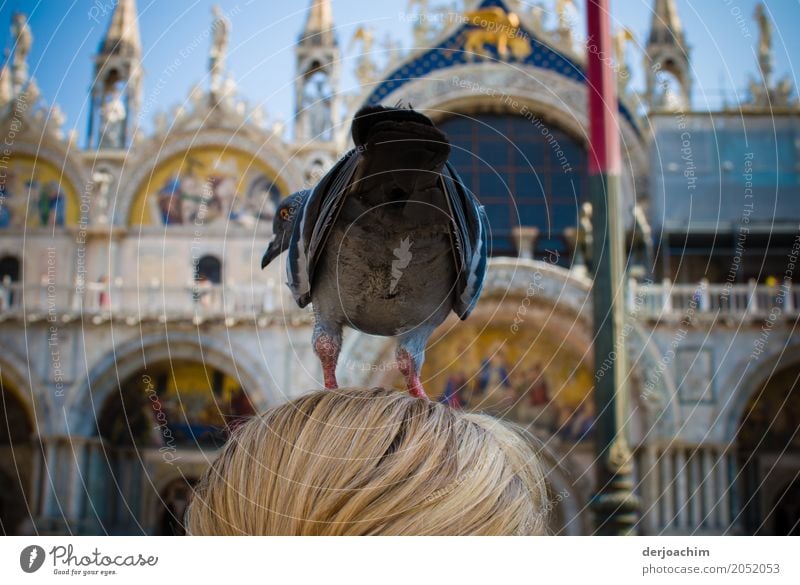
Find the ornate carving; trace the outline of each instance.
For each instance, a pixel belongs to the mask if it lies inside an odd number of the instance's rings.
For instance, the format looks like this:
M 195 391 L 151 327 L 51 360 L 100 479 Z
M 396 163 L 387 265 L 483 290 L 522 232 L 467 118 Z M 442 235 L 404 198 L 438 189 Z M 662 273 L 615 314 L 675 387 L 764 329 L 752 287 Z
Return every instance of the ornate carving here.
M 224 65 L 224 61 L 227 53 L 231 24 L 218 5 L 212 6 L 212 13 L 214 16 L 211 27 L 213 35 L 212 38 L 212 44 L 209 53 L 209 63 L 210 85 L 212 96 L 218 96 L 223 87 L 222 81 Z
M 486 58 L 490 56 L 484 48 L 493 45 L 501 59 L 507 60 L 509 56 L 509 50 L 515 59 L 521 60 L 530 55 L 532 50 L 530 40 L 520 27 L 519 17 L 514 12 L 507 12 L 498 6 L 465 12 L 465 16 L 471 26 L 478 27 L 467 30 L 464 49 L 467 54 L 472 57 Z
M 33 38 L 25 13 L 17 12 L 12 17 L 11 35 L 14 40 L 14 52 L 12 62 L 12 74 L 15 94 L 19 94 L 28 78 L 28 70 L 27 59 L 32 46 Z
M 374 40 L 374 34 L 371 28 L 362 25 L 357 28 L 350 43 L 351 51 L 357 44 L 361 45 L 357 61 L 355 74 L 359 82 L 362 86 L 366 86 L 375 80 L 377 73 L 377 67 L 372 55 Z

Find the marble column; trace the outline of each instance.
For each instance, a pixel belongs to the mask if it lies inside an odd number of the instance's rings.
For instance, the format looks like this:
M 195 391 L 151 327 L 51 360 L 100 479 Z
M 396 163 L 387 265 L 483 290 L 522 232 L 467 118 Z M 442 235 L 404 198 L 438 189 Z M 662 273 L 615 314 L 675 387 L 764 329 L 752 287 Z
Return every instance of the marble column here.
M 535 246 L 540 231 L 537 227 L 529 226 L 517 226 L 512 229 L 512 235 L 514 243 L 520 258 L 530 260 L 534 258 Z

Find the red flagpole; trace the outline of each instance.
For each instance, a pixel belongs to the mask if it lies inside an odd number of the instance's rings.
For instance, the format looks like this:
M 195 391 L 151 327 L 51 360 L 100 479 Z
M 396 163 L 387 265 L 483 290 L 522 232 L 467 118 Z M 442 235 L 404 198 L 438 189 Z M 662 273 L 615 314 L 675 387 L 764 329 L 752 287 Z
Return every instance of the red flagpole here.
M 625 437 L 627 364 L 625 342 L 621 334 L 624 315 L 624 257 L 620 193 L 620 146 L 617 116 L 616 75 L 612 58 L 609 9 L 609 0 L 587 0 L 588 39 L 587 44 L 587 86 L 590 130 L 589 157 L 589 187 L 592 206 L 593 240 L 593 315 L 595 368 L 602 364 L 606 370 L 603 376 L 597 377 L 593 394 L 597 416 L 594 431 L 596 451 L 596 491 L 590 504 L 595 516 L 595 533 L 607 535 L 633 534 L 638 520 L 639 499 L 634 494 L 631 451 Z

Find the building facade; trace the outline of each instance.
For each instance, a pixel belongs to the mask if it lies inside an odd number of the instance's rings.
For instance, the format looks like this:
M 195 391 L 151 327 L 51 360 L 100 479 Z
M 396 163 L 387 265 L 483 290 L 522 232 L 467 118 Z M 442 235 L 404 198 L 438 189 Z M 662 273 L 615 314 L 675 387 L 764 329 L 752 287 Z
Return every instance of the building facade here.
M 470 1 L 456 12 L 431 12 L 419 1 L 407 18 L 414 30 L 414 49 L 389 49 L 377 63 L 370 29 L 357 30 L 359 95 L 341 94 L 341 51 L 329 0 L 313 0 L 296 47 L 296 112 L 292 137 L 240 97 L 224 63 L 234 15 L 212 14 L 207 83 L 191 88 L 183 106 L 155 116 L 154 131 L 142 132 L 138 120 L 154 104 L 142 103 L 142 52 L 134 0 L 120 0 L 96 56 L 86 146 L 62 132 L 58 106 L 47 107 L 25 65 L 32 37 L 23 14 L 13 19 L 14 51 L 0 72 L 1 128 L 7 148 L 0 159 L 0 375 L 4 429 L 0 433 L 0 518 L 3 533 L 178 534 L 191 488 L 239 419 L 321 386 L 321 370 L 311 347 L 311 314 L 295 306 L 283 284 L 282 265 L 258 270 L 278 201 L 317 180 L 349 147 L 349 119 L 361 104 L 411 104 L 429 115 L 453 142 L 452 162 L 487 209 L 493 231 L 487 285 L 472 317 L 462 324 L 453 316 L 432 337 L 423 376 L 428 393 L 456 407 L 482 410 L 524 424 L 539 442 L 553 497 L 551 529 L 558 534 L 592 533 L 588 502 L 594 490 L 592 387 L 609 365 L 593 364 L 591 309 L 591 205 L 587 203 L 588 127 L 584 48 L 575 39 L 568 2 L 557 2 L 554 14 L 509 0 Z M 628 30 L 615 35 L 627 248 L 625 341 L 629 355 L 627 434 L 635 450 L 636 490 L 642 501 L 641 534 L 796 533 L 798 517 L 800 336 L 794 331 L 800 298 L 792 286 L 800 245 L 800 126 L 790 84 L 773 81 L 765 16 L 757 14 L 762 31 L 758 68 L 748 102 L 721 112 L 693 112 L 688 47 L 673 0 L 656 0 L 645 52 L 646 93 L 629 90 Z M 393 360 L 393 342 L 350 330 L 340 359 L 339 384 L 403 386 Z

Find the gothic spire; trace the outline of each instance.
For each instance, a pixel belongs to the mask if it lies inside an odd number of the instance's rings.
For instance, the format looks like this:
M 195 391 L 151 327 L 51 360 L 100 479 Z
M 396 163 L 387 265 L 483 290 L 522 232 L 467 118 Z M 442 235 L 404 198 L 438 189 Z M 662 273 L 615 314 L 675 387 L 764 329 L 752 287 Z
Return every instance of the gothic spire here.
M 134 133 L 134 122 L 140 104 L 142 71 L 141 64 L 141 45 L 136 5 L 135 0 L 119 0 L 114 10 L 109 27 L 101 43 L 95 62 L 87 138 L 87 143 L 90 148 L 112 149 L 124 149 L 129 145 Z
M 107 32 L 101 44 L 100 53 L 106 55 L 116 55 L 139 58 L 141 54 L 141 45 L 137 11 L 135 0 L 119 0 L 114 12 Z
M 650 33 L 648 44 L 675 44 L 683 48 L 685 44 L 683 29 L 674 0 L 656 0 L 652 15 Z
M 689 51 L 682 26 L 674 0 L 656 0 L 652 12 L 651 27 L 645 50 L 645 69 L 647 77 L 646 97 L 651 107 L 662 109 L 678 109 L 688 107 L 690 103 L 691 83 L 689 60 Z
M 331 4 L 330 0 L 312 0 L 312 4 L 310 8 L 305 27 L 301 36 L 301 42 L 316 45 L 335 45 L 336 41 L 333 31 L 333 20 Z

